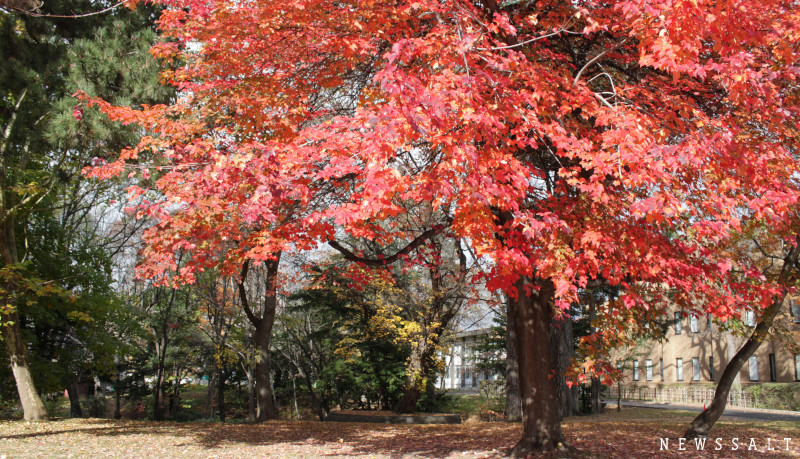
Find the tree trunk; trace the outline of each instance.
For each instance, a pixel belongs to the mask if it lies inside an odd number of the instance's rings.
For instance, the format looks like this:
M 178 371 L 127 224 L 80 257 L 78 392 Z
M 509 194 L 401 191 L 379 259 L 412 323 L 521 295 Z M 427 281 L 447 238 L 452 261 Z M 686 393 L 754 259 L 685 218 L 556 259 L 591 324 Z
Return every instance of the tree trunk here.
M 425 362 L 428 357 L 427 336 L 423 336 L 420 341 L 416 345 L 412 347 L 411 353 L 406 371 L 405 389 L 403 395 L 396 405 L 393 411 L 397 414 L 412 413 L 416 412 L 416 406 L 426 382 L 427 370 Z
M 567 314 L 562 315 L 560 314 L 553 317 L 550 339 L 551 339 L 551 361 L 553 365 L 554 373 L 554 377 L 553 381 L 559 403 L 559 420 L 579 413 L 575 391 L 568 387 L 566 383 L 566 371 L 568 370 L 574 351 L 574 347 L 571 317 Z
M 161 409 L 161 396 L 163 381 L 163 366 L 159 358 L 159 363 L 155 373 L 157 373 L 153 393 L 153 418 L 155 421 L 159 421 L 163 419 L 163 413 Z
M 688 439 L 702 437 L 707 437 L 710 430 L 722 415 L 725 409 L 731 386 L 738 375 L 743 365 L 758 348 L 767 336 L 774 320 L 778 313 L 785 299 L 786 291 L 774 297 L 771 305 L 765 309 L 761 320 L 757 325 L 749 338 L 742 347 L 728 363 L 720 378 L 711 404 L 692 421 L 689 428 L 683 436 Z M 784 259 L 779 277 L 778 283 L 784 285 L 798 260 L 800 253 L 800 245 L 796 242 Z
M 215 413 L 214 399 L 216 390 L 216 373 L 213 373 L 209 381 L 205 410 L 208 418 L 211 419 L 214 417 Z
M 241 303 L 246 315 L 254 328 L 253 336 L 256 353 L 255 378 L 256 384 L 256 421 L 261 422 L 278 417 L 271 384 L 270 340 L 277 307 L 277 285 L 278 271 L 281 252 L 277 252 L 275 260 L 268 260 L 264 262 L 266 273 L 264 304 L 263 311 L 260 317 L 256 315 L 250 305 L 245 283 L 250 267 L 250 261 L 245 261 L 238 286 Z
M 515 328 L 515 319 L 514 315 L 510 313 L 510 303 L 507 301 L 506 310 L 506 349 L 507 353 L 506 360 L 506 397 L 505 420 L 511 422 L 518 422 L 522 420 L 522 402 L 520 392 L 519 371 L 517 347 Z
M 393 411 L 397 414 L 412 413 L 416 412 L 416 405 L 422 393 L 419 387 L 413 386 L 407 387 L 401 398 L 395 406 Z
M 226 419 L 225 398 L 225 384 L 227 377 L 224 371 L 220 371 L 219 373 L 217 389 L 218 389 L 218 409 L 220 421 L 224 423 Z
M 174 383 L 170 401 L 170 417 L 172 418 L 178 412 L 180 405 L 180 368 L 176 365 L 174 367 Z
M 121 372 L 119 366 L 119 357 L 115 355 L 115 366 L 117 371 L 114 383 L 115 403 L 113 418 L 116 419 L 121 419 L 121 387 L 122 389 L 121 378 L 120 376 Z
M 80 403 L 78 391 L 77 386 L 77 381 L 72 381 L 67 385 L 67 389 L 70 405 L 70 409 L 69 416 L 72 418 L 79 418 L 83 417 L 82 409 Z
M 248 420 L 253 422 L 257 419 L 256 410 L 256 402 L 255 385 L 254 376 L 252 368 L 245 368 L 245 374 L 247 378 L 248 400 Z
M 514 316 L 514 327 L 516 335 L 522 404 L 523 436 L 511 452 L 513 456 L 524 457 L 530 454 L 555 450 L 563 447 L 564 440 L 558 415 L 558 401 L 552 382 L 552 367 L 550 355 L 550 330 L 555 288 L 551 282 L 544 280 L 537 280 L 538 291 L 527 291 L 533 286 L 530 278 L 523 277 L 513 285 L 518 298 L 509 295 L 509 315 Z
M 48 420 L 47 411 L 35 387 L 27 355 L 27 347 L 22 335 L 19 312 L 16 308 L 18 304 L 14 297 L 16 289 L 13 282 L 8 282 L 1 286 L 8 292 L 6 296 L 0 298 L 0 305 L 11 305 L 11 310 L 0 314 L 0 323 L 2 323 L 2 339 L 5 343 L 7 352 L 23 410 L 25 420 Z M 0 249 L 2 257 L 2 267 L 13 267 L 18 261 L 14 231 L 14 217 L 4 215 L 6 219 L 5 223 L 0 230 Z
M 301 371 L 307 389 L 312 399 L 312 406 L 320 421 L 324 421 L 326 417 L 326 413 L 327 403 L 323 402 L 314 390 L 311 378 L 311 372 L 306 368 L 301 369 L 297 367 Z
M 258 359 L 255 367 L 256 393 L 256 418 L 257 422 L 262 422 L 267 420 L 276 418 L 276 410 L 273 400 L 270 381 L 271 365 L 269 353 L 269 347 L 272 322 L 266 323 L 262 321 L 259 327 L 256 327 L 254 335 L 255 339 L 255 345 L 258 355 Z M 271 318 L 274 320 L 275 310 L 272 308 Z
M 293 396 L 293 402 L 296 416 L 296 420 L 300 419 L 299 407 L 298 406 L 296 390 L 296 375 L 291 375 L 292 380 Z
M 17 312 L 13 311 L 3 317 L 2 337 L 6 344 L 6 347 L 24 414 L 24 419 L 31 421 L 48 419 L 47 411 L 35 387 L 32 375 L 29 366 L 25 344 L 23 340 Z
M 591 414 L 601 414 L 603 411 L 601 400 L 601 390 L 602 386 L 599 377 L 591 377 Z
M 600 414 L 604 411 L 600 399 L 602 386 L 599 378 L 595 376 L 592 376 L 591 381 L 591 414 Z M 594 296 L 594 292 L 590 291 L 589 306 L 589 315 L 590 325 L 589 330 L 590 334 L 596 333 L 596 329 L 594 325 L 596 317 L 596 300 Z

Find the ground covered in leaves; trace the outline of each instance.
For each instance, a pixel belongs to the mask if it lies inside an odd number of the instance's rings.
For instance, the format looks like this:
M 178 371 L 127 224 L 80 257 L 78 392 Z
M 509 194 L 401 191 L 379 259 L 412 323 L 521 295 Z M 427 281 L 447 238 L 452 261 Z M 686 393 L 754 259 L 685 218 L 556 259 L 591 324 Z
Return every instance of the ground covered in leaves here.
M 520 424 L 475 422 L 468 421 L 460 425 L 400 425 L 275 421 L 259 424 L 180 423 L 91 419 L 65 420 L 40 423 L 17 421 L 0 421 L 0 458 L 33 457 L 204 457 L 208 458 L 295 457 L 330 457 L 353 456 L 376 457 L 502 457 L 522 433 Z M 800 457 L 800 423 L 784 422 L 757 423 L 725 420 L 718 424 L 703 452 L 698 453 L 693 442 L 680 451 L 677 438 L 691 418 L 691 413 L 651 409 L 631 408 L 602 415 L 572 418 L 563 423 L 568 442 L 581 451 L 580 457 L 602 457 L 638 458 L 646 455 L 660 457 Z M 660 450 L 662 437 L 669 439 L 669 451 Z M 715 451 L 715 437 L 720 437 L 721 450 Z M 752 438 L 759 451 L 748 450 Z M 790 449 L 786 451 L 784 438 L 791 438 Z M 738 438 L 739 449 L 734 451 L 733 438 Z M 772 451 L 766 451 L 767 439 L 771 439 Z

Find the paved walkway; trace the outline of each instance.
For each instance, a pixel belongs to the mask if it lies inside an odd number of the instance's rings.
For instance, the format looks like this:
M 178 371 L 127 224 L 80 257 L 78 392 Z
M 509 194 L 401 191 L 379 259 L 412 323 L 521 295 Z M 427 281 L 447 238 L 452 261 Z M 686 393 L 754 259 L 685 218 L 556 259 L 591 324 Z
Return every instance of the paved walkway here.
M 748 420 L 767 421 L 791 421 L 800 422 L 800 412 L 793 411 L 758 409 L 734 408 L 726 408 L 724 412 L 723 416 Z M 704 408 L 698 405 L 692 405 L 672 404 L 657 402 L 635 401 L 637 402 L 622 401 L 621 405 L 647 408 L 683 410 L 697 412 L 702 412 Z M 604 400 L 606 403 L 616 405 L 616 400 Z

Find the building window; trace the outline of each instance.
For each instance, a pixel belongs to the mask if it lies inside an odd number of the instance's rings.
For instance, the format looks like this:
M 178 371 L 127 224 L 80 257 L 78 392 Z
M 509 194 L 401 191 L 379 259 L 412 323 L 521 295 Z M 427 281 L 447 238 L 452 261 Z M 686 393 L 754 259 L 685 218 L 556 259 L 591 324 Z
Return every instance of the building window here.
M 757 357 L 752 355 L 749 359 L 749 377 L 750 381 L 758 381 L 759 379 L 758 374 L 758 370 Z
M 698 319 L 696 316 L 692 315 L 690 319 L 690 329 L 692 333 L 698 333 Z
M 789 300 L 790 310 L 790 314 L 793 318 L 793 322 L 797 324 L 800 324 L 800 302 L 796 302 L 792 299 Z
M 664 358 L 660 359 L 660 373 L 661 381 L 664 382 L 664 363 L 663 359 Z
M 653 375 L 652 360 L 648 359 L 646 361 L 646 377 L 647 381 L 652 381 L 653 379 Z
M 677 358 L 676 361 L 676 367 L 677 381 L 683 381 L 683 359 L 681 358 Z
M 770 381 L 774 382 L 777 381 L 777 374 L 776 361 L 775 354 L 769 354 L 769 359 Z
M 795 354 L 794 356 L 795 370 L 795 380 L 800 381 L 800 354 Z
M 682 316 L 680 312 L 675 312 L 674 316 L 675 318 L 675 334 L 677 335 L 681 334 L 682 331 L 681 326 L 681 320 Z
M 746 311 L 745 314 L 745 322 L 747 326 L 755 326 L 756 324 L 755 316 L 755 312 L 753 311 Z
M 714 361 L 713 357 L 709 357 L 709 367 L 710 381 L 714 381 Z
M 634 361 L 633 364 L 633 380 L 635 381 L 639 381 L 639 363 L 638 361 Z
M 695 381 L 700 381 L 700 359 L 698 358 L 692 358 L 692 380 Z
M 711 314 L 708 314 L 707 317 L 707 329 L 708 331 L 712 331 L 712 318 Z

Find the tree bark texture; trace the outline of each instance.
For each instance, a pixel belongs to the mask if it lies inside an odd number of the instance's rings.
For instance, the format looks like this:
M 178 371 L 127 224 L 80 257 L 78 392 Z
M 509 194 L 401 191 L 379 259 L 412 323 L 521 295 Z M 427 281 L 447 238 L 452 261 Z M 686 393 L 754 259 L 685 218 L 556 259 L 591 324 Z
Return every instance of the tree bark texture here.
M 566 385 L 566 374 L 574 354 L 574 346 L 571 316 L 558 314 L 552 318 L 552 324 L 550 338 L 550 344 L 551 360 L 553 367 L 554 375 L 553 382 L 558 400 L 559 411 L 559 420 L 579 413 L 575 391 Z
M 266 273 L 264 307 L 260 317 L 251 309 L 244 284 L 249 268 L 249 261 L 245 262 L 242 272 L 242 278 L 239 284 L 240 298 L 246 314 L 254 328 L 254 343 L 256 351 L 255 377 L 256 383 L 256 420 L 260 422 L 277 418 L 277 413 L 272 392 L 271 380 L 270 342 L 277 306 L 277 282 L 279 262 L 281 254 L 279 251 L 275 260 L 265 261 Z
M 27 347 L 23 338 L 17 302 L 15 298 L 16 287 L 12 281 L 2 286 L 9 295 L 0 298 L 3 306 L 11 304 L 11 309 L 4 314 L 0 314 L 0 323 L 2 323 L 2 337 L 5 344 L 24 414 L 24 420 L 48 420 L 47 411 L 35 387 L 34 381 L 27 356 Z M 3 226 L 0 230 L 0 251 L 2 251 L 2 267 L 14 266 L 18 262 L 14 229 L 14 217 L 5 215 L 6 219 Z
M 256 409 L 256 404 L 255 381 L 254 374 L 252 368 L 246 368 L 245 373 L 247 378 L 248 400 L 248 420 L 252 422 L 256 420 L 257 416 Z
M 67 386 L 67 391 L 69 399 L 70 405 L 70 409 L 69 416 L 72 418 L 79 418 L 83 417 L 82 409 L 80 403 L 78 391 L 77 386 L 77 381 L 71 381 Z
M 523 277 L 513 285 L 518 297 L 509 296 L 509 313 L 514 316 L 514 327 L 516 335 L 522 404 L 523 437 L 511 451 L 512 456 L 523 457 L 533 453 L 551 451 L 562 448 L 564 441 L 558 413 L 558 401 L 552 382 L 552 368 L 550 346 L 550 332 L 555 288 L 551 282 L 544 280 L 536 280 L 537 291 L 530 288 L 534 286 L 531 278 Z
M 417 403 L 430 379 L 435 377 L 433 373 L 434 353 L 444 329 L 448 325 L 454 314 L 443 308 L 433 312 L 430 322 L 438 325 L 431 327 L 423 324 L 423 332 L 418 342 L 413 346 L 406 373 L 405 390 L 402 397 L 394 408 L 394 412 L 398 414 L 415 412 Z
M 506 310 L 507 319 L 506 336 L 506 397 L 505 420 L 511 422 L 518 422 L 522 420 L 522 402 L 520 392 L 519 371 L 517 345 L 515 327 L 515 319 L 514 315 L 510 313 L 510 303 L 507 301 Z

